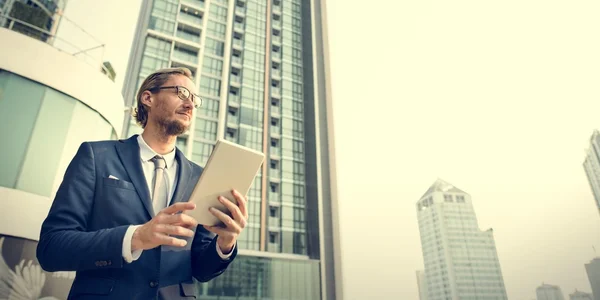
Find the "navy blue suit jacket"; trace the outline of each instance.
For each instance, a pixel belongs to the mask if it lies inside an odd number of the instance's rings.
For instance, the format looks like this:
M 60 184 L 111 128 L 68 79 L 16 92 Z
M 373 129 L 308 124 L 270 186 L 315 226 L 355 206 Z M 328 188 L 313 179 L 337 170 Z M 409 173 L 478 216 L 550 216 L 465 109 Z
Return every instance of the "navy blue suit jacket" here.
M 237 253 L 237 246 L 229 260 L 222 260 L 216 250 L 216 236 L 199 225 L 195 230 L 195 237 L 188 239 L 188 246 L 181 248 L 163 246 L 144 251 L 139 259 L 130 263 L 125 262 L 122 256 L 123 239 L 128 226 L 147 223 L 152 217 L 152 206 L 150 194 L 142 169 L 137 134 L 127 140 L 90 142 L 83 143 L 68 167 L 62 183 L 59 188 L 48 215 L 43 223 L 37 250 L 37 258 L 45 271 L 76 271 L 76 276 L 68 299 L 177 299 L 195 298 L 196 290 L 193 278 L 204 283 L 224 272 Z M 187 201 L 203 169 L 189 160 L 177 149 L 176 154 L 179 170 L 177 186 L 171 203 Z M 120 180 L 108 179 L 109 175 L 115 176 Z

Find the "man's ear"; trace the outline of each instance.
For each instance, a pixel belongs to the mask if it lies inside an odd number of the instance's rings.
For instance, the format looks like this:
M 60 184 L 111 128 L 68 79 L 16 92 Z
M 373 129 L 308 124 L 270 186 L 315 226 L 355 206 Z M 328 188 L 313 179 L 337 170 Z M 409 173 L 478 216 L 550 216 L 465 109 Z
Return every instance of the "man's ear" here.
M 147 107 L 151 107 L 152 105 L 153 99 L 152 94 L 151 92 L 146 90 L 146 91 L 143 92 L 141 96 L 141 102 L 147 106 Z

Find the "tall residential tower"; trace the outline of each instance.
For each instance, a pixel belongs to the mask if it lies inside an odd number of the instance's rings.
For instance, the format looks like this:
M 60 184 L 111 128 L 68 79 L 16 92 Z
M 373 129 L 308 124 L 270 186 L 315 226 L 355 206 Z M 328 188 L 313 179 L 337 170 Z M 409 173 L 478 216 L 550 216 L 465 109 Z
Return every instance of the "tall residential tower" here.
M 480 231 L 470 195 L 448 183 L 439 179 L 427 191 L 416 204 L 425 268 L 425 275 L 428 300 L 467 299 L 507 299 L 503 278 L 497 253 L 492 230 Z
M 223 138 L 263 152 L 268 156 L 248 195 L 250 222 L 239 242 L 240 254 L 228 271 L 213 281 L 201 285 L 199 299 L 213 299 L 217 296 L 249 299 L 342 299 L 339 239 L 337 220 L 337 198 L 330 82 L 329 74 L 325 4 L 323 0 L 144 0 L 142 6 L 122 94 L 130 107 L 134 105 L 134 96 L 144 78 L 157 69 L 168 67 L 186 67 L 192 71 L 203 105 L 196 111 L 190 131 L 178 139 L 177 146 L 192 160 L 203 167 L 217 139 Z M 126 116 L 123 137 L 142 132 L 130 116 Z

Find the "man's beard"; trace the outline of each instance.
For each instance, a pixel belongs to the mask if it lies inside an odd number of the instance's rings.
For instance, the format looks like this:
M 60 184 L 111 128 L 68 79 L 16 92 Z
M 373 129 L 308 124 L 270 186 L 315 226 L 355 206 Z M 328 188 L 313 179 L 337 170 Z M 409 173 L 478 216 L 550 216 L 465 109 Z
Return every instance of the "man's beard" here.
M 165 135 L 170 136 L 178 136 L 182 134 L 188 130 L 189 128 L 182 123 L 177 120 L 171 120 L 164 118 L 160 118 L 158 121 L 158 125 L 160 126 L 161 130 Z

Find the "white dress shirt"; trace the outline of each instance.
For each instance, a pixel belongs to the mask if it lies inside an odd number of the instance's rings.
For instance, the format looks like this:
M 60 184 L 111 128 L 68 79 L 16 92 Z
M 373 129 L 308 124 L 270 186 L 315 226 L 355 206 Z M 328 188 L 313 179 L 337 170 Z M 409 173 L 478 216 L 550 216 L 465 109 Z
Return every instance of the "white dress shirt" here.
M 152 184 L 155 171 L 155 166 L 151 159 L 158 154 L 151 148 L 147 144 L 140 134 L 137 139 L 140 149 L 141 164 L 149 191 L 153 190 Z M 162 155 L 166 162 L 166 172 L 164 172 L 167 186 L 167 192 L 169 196 L 169 203 L 164 203 L 163 207 L 169 206 L 173 196 L 178 180 L 178 164 L 175 158 L 175 148 L 169 154 Z M 122 253 L 123 257 L 128 264 L 138 259 L 142 255 L 143 250 L 132 251 L 131 248 L 132 237 L 137 227 L 142 225 L 130 225 L 123 239 Z M 217 244 L 217 252 L 222 259 L 228 259 L 234 251 L 232 251 L 228 254 L 223 254 Z

